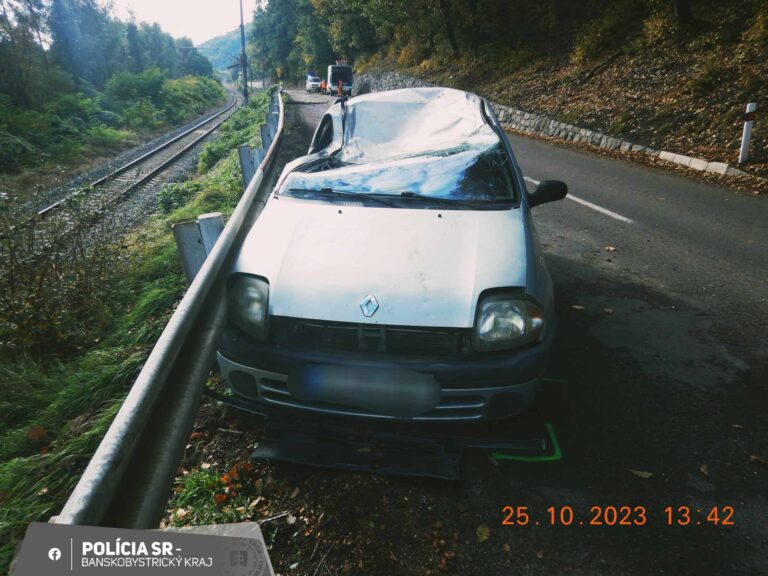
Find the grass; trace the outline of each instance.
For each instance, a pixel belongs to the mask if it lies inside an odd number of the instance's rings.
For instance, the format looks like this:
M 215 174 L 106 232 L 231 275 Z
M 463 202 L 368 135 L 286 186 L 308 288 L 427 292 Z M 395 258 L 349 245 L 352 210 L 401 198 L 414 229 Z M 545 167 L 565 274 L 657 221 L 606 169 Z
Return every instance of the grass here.
M 257 504 L 263 488 L 262 480 L 256 477 L 254 466 L 250 461 L 234 464 L 226 473 L 219 473 L 214 467 L 200 468 L 192 470 L 177 480 L 170 505 L 173 511 L 164 524 L 178 527 L 192 525 L 242 522 L 250 519 Z
M 231 213 L 241 195 L 241 180 L 236 145 L 248 142 L 258 144 L 258 127 L 264 118 L 268 100 L 267 93 L 255 97 L 249 109 L 238 111 L 221 131 L 226 145 L 217 140 L 207 145 L 202 153 L 217 160 L 204 164 L 210 171 L 186 185 L 195 193 L 151 219 L 130 237 L 121 239 L 126 251 L 125 261 L 115 268 L 113 282 L 119 288 L 109 293 L 109 300 L 103 303 L 111 318 L 107 335 L 100 326 L 92 326 L 91 345 L 70 359 L 44 363 L 22 354 L 0 363 L 0 572 L 6 572 L 18 541 L 30 522 L 45 521 L 60 510 L 117 411 L 184 289 L 184 282 L 170 229 L 170 223 L 195 217 L 201 213 L 215 211 Z M 203 477 L 190 479 L 196 488 L 189 494 L 199 494 L 212 489 L 212 479 Z

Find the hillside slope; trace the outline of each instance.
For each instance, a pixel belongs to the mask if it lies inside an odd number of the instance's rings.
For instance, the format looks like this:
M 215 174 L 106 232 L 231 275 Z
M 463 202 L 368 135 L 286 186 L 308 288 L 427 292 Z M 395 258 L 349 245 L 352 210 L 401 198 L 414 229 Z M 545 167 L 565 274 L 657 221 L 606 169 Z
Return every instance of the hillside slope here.
M 223 71 L 235 63 L 236 58 L 241 54 L 241 41 L 239 29 L 235 29 L 225 34 L 208 40 L 197 47 L 199 52 L 209 59 L 211 63 L 216 70 Z
M 638 144 L 691 156 L 737 164 L 746 103 L 757 102 L 758 107 L 748 162 L 740 167 L 749 172 L 768 177 L 768 120 L 763 112 L 768 102 L 768 18 L 764 12 L 747 24 L 743 31 L 725 17 L 718 26 L 701 21 L 695 33 L 681 34 L 659 15 L 646 20 L 640 33 L 615 50 L 590 60 L 579 59 L 575 52 L 517 58 L 480 58 L 474 61 L 449 64 L 435 60 L 426 60 L 415 66 L 398 68 L 433 83 L 453 86 L 479 93 L 493 100 L 528 111 L 541 113 L 578 126 L 615 135 Z

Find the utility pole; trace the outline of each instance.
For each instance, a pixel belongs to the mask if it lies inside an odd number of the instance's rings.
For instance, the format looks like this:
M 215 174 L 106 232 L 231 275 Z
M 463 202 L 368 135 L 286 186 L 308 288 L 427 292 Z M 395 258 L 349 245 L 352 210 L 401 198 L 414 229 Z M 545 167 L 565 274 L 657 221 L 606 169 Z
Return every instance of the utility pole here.
M 241 49 L 242 47 L 241 61 L 243 81 L 243 92 L 245 105 L 248 105 L 248 89 L 247 66 L 247 62 L 246 47 L 244 26 L 243 11 L 242 0 L 240 0 L 240 13 L 241 23 L 240 27 L 241 35 Z

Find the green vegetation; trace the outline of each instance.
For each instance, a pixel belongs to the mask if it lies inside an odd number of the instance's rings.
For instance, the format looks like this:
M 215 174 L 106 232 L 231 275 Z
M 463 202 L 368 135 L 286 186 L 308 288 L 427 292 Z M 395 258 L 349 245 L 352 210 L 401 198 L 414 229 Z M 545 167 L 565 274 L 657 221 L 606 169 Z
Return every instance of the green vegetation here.
M 726 40 L 738 39 L 743 32 L 753 38 L 753 44 L 765 43 L 768 15 L 759 0 L 748 0 L 738 3 L 724 3 L 714 0 L 592 0 L 588 2 L 520 0 L 513 2 L 502 0 L 282 0 L 272 2 L 256 13 L 251 33 L 251 66 L 266 69 L 277 79 L 296 82 L 310 69 L 321 70 L 338 58 L 348 58 L 358 69 L 376 65 L 394 67 L 475 67 L 496 75 L 537 59 L 550 56 L 566 56 L 575 63 L 586 64 L 630 47 L 635 40 L 650 45 L 669 38 L 684 40 L 703 34 L 715 26 Z M 713 13 L 718 19 L 707 20 Z
M 112 238 L 96 246 L 83 244 L 84 260 L 63 260 L 54 250 L 23 275 L 18 267 L 16 277 L 0 270 L 0 343 L 0 463 L 0 572 L 5 572 L 18 540 L 30 521 L 43 521 L 60 510 L 167 321 L 185 286 L 169 224 L 211 211 L 231 212 L 241 195 L 241 180 L 236 145 L 246 142 L 259 144 L 258 126 L 263 120 L 269 99 L 265 92 L 253 97 L 250 108 L 239 110 L 222 130 L 229 142 L 226 151 L 217 140 L 205 147 L 206 154 L 219 158 L 211 170 L 200 178 L 167 187 L 160 202 L 163 212 L 129 237 Z M 44 302 L 37 289 L 40 285 L 45 295 L 55 295 L 60 314 L 47 317 L 36 310 Z M 45 274 L 53 266 L 61 273 L 57 276 Z M 9 231 L 2 226 L 0 235 Z M 105 262 L 98 268 L 92 263 Z
M 151 69 L 138 74 L 120 73 L 108 81 L 104 92 L 88 97 L 81 93 L 60 95 L 38 110 L 15 107 L 7 96 L 0 95 L 0 143 L 4 144 L 0 162 L 0 172 L 13 172 L 26 167 L 37 166 L 47 161 L 60 162 L 71 162 L 83 155 L 103 155 L 104 151 L 116 150 L 139 143 L 135 130 L 155 130 L 177 124 L 192 116 L 199 115 L 223 99 L 224 89 L 215 81 L 209 78 L 187 76 L 179 79 L 171 79 L 158 69 Z
M 250 65 L 288 83 L 302 82 L 308 69 L 321 73 L 336 59 L 347 58 L 357 73 L 397 70 L 433 83 L 475 92 L 500 103 L 620 137 L 639 144 L 701 158 L 737 163 L 745 103 L 768 101 L 768 6 L 764 0 L 725 2 L 718 0 L 546 0 L 276 0 L 257 12 L 251 30 Z M 755 128 L 746 171 L 768 178 L 768 132 Z
M 222 473 L 215 467 L 196 468 L 178 479 L 174 488 L 174 495 L 168 505 L 173 509 L 173 514 L 166 520 L 166 524 L 174 526 L 202 525 L 207 524 L 241 522 L 250 519 L 263 487 L 263 481 L 254 474 L 254 465 L 250 462 L 240 462 L 235 464 L 226 472 Z
M 138 143 L 136 131 L 147 131 L 174 125 L 213 106 L 224 97 L 223 88 L 214 80 L 211 63 L 197 51 L 189 38 L 175 40 L 156 25 L 116 20 L 97 0 L 0 0 L 0 173 L 10 173 L 47 163 L 73 164 L 86 156 L 96 156 Z

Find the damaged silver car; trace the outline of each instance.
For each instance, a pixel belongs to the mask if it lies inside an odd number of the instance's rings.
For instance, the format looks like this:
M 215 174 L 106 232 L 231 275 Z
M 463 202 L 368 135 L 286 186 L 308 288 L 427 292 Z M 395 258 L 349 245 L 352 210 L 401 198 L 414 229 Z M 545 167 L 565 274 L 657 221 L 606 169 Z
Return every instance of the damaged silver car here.
M 250 230 L 228 280 L 228 324 L 220 341 L 218 359 L 223 374 L 234 395 L 260 412 L 272 410 L 308 411 L 346 417 L 416 421 L 498 420 L 522 413 L 536 395 L 554 341 L 555 323 L 552 281 L 543 260 L 530 212 L 532 206 L 564 198 L 568 189 L 562 182 L 545 181 L 529 194 L 507 139 L 488 103 L 476 95 L 447 88 L 417 88 L 376 93 L 339 101 L 325 113 L 315 133 L 308 154 L 286 165 L 259 219 Z

